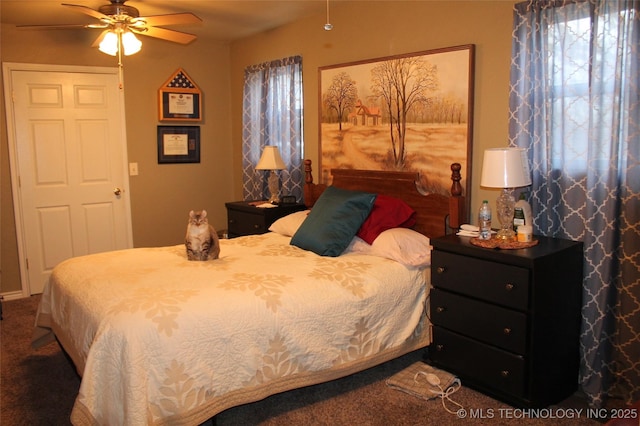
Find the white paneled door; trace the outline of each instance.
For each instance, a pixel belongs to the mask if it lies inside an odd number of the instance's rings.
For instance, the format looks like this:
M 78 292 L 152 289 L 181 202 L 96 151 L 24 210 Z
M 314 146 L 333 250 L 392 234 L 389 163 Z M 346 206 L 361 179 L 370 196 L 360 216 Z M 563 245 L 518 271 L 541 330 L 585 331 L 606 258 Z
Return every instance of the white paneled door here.
M 132 239 L 128 177 L 126 173 L 126 148 L 123 94 L 119 90 L 117 71 L 110 69 L 90 69 L 81 71 L 73 67 L 51 70 L 25 69 L 17 64 L 5 65 L 5 94 L 7 101 L 9 136 L 15 208 L 24 294 L 40 294 L 54 266 L 70 257 L 132 247 Z

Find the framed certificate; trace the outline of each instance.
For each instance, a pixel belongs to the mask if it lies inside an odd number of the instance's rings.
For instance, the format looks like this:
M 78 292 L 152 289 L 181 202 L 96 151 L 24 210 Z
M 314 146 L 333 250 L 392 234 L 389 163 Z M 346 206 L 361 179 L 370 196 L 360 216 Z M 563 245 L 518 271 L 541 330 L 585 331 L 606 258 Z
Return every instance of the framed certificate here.
M 200 126 L 158 126 L 157 134 L 158 154 L 158 164 L 175 163 L 200 163 Z
M 198 88 L 184 70 L 178 69 L 164 84 L 159 90 L 158 96 L 159 108 L 159 121 L 201 121 L 202 117 L 202 94 Z

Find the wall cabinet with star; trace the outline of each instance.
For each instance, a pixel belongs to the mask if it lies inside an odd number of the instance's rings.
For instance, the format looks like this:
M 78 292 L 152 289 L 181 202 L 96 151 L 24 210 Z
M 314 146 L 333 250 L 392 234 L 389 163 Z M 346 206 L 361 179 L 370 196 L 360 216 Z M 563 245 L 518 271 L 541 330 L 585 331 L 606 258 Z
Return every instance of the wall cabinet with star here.
M 202 113 L 202 94 L 197 86 L 184 70 L 180 68 L 166 81 L 158 91 L 159 105 L 159 121 L 181 121 L 188 122 L 201 121 Z

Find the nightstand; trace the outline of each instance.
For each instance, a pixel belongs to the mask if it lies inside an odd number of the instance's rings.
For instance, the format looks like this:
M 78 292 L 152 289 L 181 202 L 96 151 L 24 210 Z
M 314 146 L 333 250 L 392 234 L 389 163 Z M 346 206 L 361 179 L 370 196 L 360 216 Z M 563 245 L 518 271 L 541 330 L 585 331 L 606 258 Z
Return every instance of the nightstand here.
M 265 208 L 256 207 L 249 202 L 241 201 L 224 203 L 227 209 L 228 223 L 228 237 L 232 238 L 245 235 L 259 234 L 266 233 L 273 222 L 280 218 L 292 213 L 306 209 L 305 204 L 284 204 L 273 207 Z
M 545 407 L 559 402 L 572 395 L 578 387 L 580 321 L 582 302 L 583 246 L 581 242 L 534 236 L 540 242 L 532 248 L 512 250 L 487 249 L 471 245 L 470 238 L 450 235 L 431 240 L 433 246 L 431 270 L 430 315 L 433 325 L 433 341 L 428 350 L 428 362 L 460 377 L 463 384 L 515 406 L 531 408 Z

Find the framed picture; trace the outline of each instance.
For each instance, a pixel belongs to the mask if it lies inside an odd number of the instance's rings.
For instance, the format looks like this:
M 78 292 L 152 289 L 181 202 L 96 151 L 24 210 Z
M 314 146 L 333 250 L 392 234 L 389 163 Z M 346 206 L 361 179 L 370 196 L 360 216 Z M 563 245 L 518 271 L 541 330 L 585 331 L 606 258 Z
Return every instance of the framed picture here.
M 202 94 L 199 89 L 183 69 L 178 69 L 163 85 L 158 91 L 159 117 L 159 121 L 201 121 L 202 101 Z
M 451 163 L 460 162 L 463 179 L 461 183 L 469 204 L 471 170 L 473 107 L 474 59 L 475 45 L 466 45 L 323 67 L 319 68 L 319 139 L 320 181 L 330 185 L 330 169 L 335 168 L 348 168 L 374 170 L 419 171 L 419 185 L 424 192 L 449 194 L 451 186 Z
M 158 126 L 157 133 L 158 155 L 158 164 L 169 163 L 200 163 L 200 126 Z
M 161 90 L 160 99 L 160 121 L 201 121 L 201 97 L 199 93 L 189 93 L 173 90 Z

